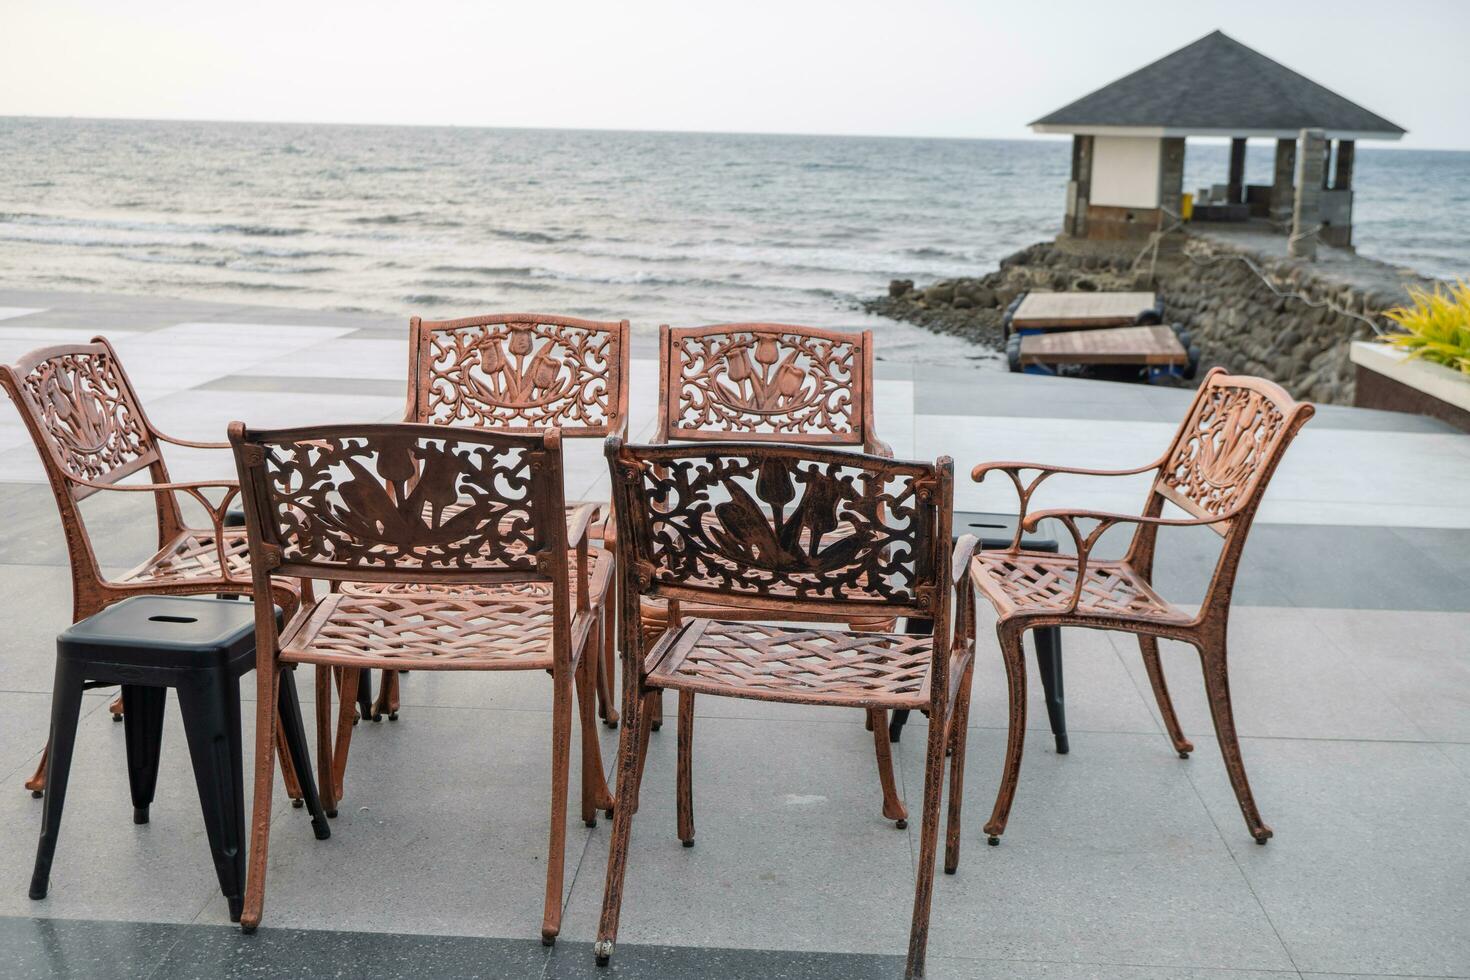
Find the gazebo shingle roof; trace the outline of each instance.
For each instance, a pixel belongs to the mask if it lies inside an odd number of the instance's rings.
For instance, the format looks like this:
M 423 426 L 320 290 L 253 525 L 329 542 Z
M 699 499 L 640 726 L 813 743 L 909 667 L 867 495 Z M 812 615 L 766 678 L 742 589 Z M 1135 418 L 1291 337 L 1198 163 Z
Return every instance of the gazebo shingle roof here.
M 1095 128 L 1141 128 L 1165 130 L 1164 135 L 1220 134 L 1293 136 L 1302 128 L 1320 128 L 1336 134 L 1396 139 L 1406 130 L 1250 48 L 1218 30 L 1032 123 L 1042 131 L 1063 132 Z

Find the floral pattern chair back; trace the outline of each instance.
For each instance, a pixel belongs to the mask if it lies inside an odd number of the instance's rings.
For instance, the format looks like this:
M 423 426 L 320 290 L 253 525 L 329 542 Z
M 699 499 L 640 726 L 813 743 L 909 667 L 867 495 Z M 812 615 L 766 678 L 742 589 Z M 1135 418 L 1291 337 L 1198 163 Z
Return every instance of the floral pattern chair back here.
M 875 433 L 873 405 L 873 348 L 871 331 L 856 333 L 768 323 L 737 323 L 695 328 L 660 327 L 660 400 L 657 441 L 755 440 L 793 444 L 857 446 L 881 455 L 892 455 Z
M 408 424 L 372 424 L 251 432 L 234 422 L 229 433 L 236 453 L 257 573 L 341 581 L 423 583 L 549 582 L 565 602 L 566 535 L 562 494 L 559 438 L 553 433 L 520 434 Z
M 940 506 L 953 479 L 945 461 L 935 464 L 897 462 L 843 451 L 759 444 L 626 446 L 610 440 L 607 453 L 614 468 L 618 513 L 629 522 L 631 572 L 639 578 L 640 593 L 661 598 L 757 608 L 789 613 L 839 614 L 861 612 L 934 618 L 950 560 L 949 514 Z
M 411 320 L 410 386 L 405 421 L 441 425 L 463 425 L 521 431 L 558 427 L 566 437 L 604 437 L 622 430 L 627 416 L 629 357 L 629 321 L 605 322 L 535 314 L 498 314 L 444 321 Z

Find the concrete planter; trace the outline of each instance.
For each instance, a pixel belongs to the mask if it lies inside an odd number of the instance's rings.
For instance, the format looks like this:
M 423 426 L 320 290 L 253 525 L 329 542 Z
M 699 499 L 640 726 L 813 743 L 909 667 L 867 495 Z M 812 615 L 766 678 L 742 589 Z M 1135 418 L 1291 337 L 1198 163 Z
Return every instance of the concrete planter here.
M 1470 376 L 1433 362 L 1409 358 L 1406 353 L 1379 343 L 1358 341 L 1351 344 L 1350 357 L 1356 368 L 1356 391 L 1354 404 L 1363 407 L 1428 415 L 1442 420 L 1470 433 Z

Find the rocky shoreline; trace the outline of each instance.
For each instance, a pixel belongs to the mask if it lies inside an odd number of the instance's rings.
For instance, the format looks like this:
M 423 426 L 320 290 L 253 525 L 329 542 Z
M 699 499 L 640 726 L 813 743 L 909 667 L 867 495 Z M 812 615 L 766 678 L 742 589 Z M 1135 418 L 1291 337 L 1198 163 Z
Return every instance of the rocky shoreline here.
M 1217 364 L 1231 371 L 1264 376 L 1285 385 L 1296 397 L 1327 404 L 1353 404 L 1356 372 L 1348 357 L 1350 341 L 1370 338 L 1390 325 L 1381 312 L 1408 301 L 1407 284 L 1432 285 L 1433 281 L 1406 270 L 1338 249 L 1314 263 L 1284 257 L 1284 236 L 1248 234 L 1184 235 L 1156 256 L 1139 260 L 1138 243 L 1059 241 L 1037 243 L 1006 257 L 992 273 L 919 285 L 910 280 L 892 280 L 887 295 L 860 304 L 867 312 L 920 325 L 934 332 L 960 336 L 991 350 L 1003 351 L 1001 320 L 1009 303 L 1027 290 L 1074 291 L 1157 290 L 1164 303 L 1164 321 L 1186 328 L 1201 351 L 1200 372 Z
M 937 333 L 961 336 L 980 345 L 1000 352 L 1004 346 L 1001 323 L 1006 307 L 1021 293 L 1033 290 L 1066 291 L 1113 291 L 1149 288 L 1147 275 L 1140 276 L 1131 271 L 1131 259 L 1122 255 L 1080 254 L 1064 251 L 1045 241 L 1028 247 L 1004 258 L 996 271 L 974 278 L 944 279 L 922 287 L 907 279 L 890 281 L 888 295 L 865 301 L 860 306 L 866 312 L 919 325 Z

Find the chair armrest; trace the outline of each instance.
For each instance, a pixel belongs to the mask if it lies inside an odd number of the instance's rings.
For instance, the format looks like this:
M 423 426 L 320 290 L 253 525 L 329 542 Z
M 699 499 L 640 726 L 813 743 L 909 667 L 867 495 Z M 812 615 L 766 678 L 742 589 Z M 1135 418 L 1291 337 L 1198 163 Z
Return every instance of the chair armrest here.
M 569 547 L 575 547 L 586 538 L 588 529 L 595 520 L 601 509 L 601 504 L 595 503 L 581 503 L 569 508 L 566 516 L 567 530 L 567 543 Z
M 231 444 L 227 442 L 208 442 L 182 439 L 168 435 L 154 428 L 151 432 L 155 438 L 161 441 L 186 448 L 211 449 L 227 450 L 231 448 Z
M 962 536 L 956 541 L 952 555 L 952 564 L 951 571 L 954 586 L 959 586 L 963 578 L 968 575 L 968 568 L 971 558 L 979 543 L 978 536 L 967 534 Z
M 971 479 L 979 484 L 992 472 L 1003 472 L 1011 481 L 1017 492 L 1019 504 L 1017 529 L 1011 545 L 1011 550 L 1017 550 L 1023 530 L 1032 529 L 1036 526 L 1034 522 L 1028 523 L 1027 516 L 1031 498 L 1044 480 L 1057 473 L 1086 476 L 1107 477 L 1136 475 L 1156 470 L 1163 465 L 1164 457 L 1138 468 L 1119 470 L 1107 470 L 1049 465 L 1025 462 L 993 462 L 977 464 L 972 470 Z M 1028 470 L 1036 470 L 1036 476 L 1026 483 L 1021 474 Z
M 155 494 L 170 493 L 182 493 L 194 499 L 204 510 L 210 521 L 213 541 L 222 579 L 232 582 L 239 581 L 230 577 L 224 539 L 226 528 L 239 529 L 230 516 L 231 506 L 239 494 L 238 481 L 191 481 L 151 484 L 106 484 L 73 477 L 73 482 L 98 490 Z M 212 503 L 204 493 L 205 489 L 224 491 L 219 503 Z

